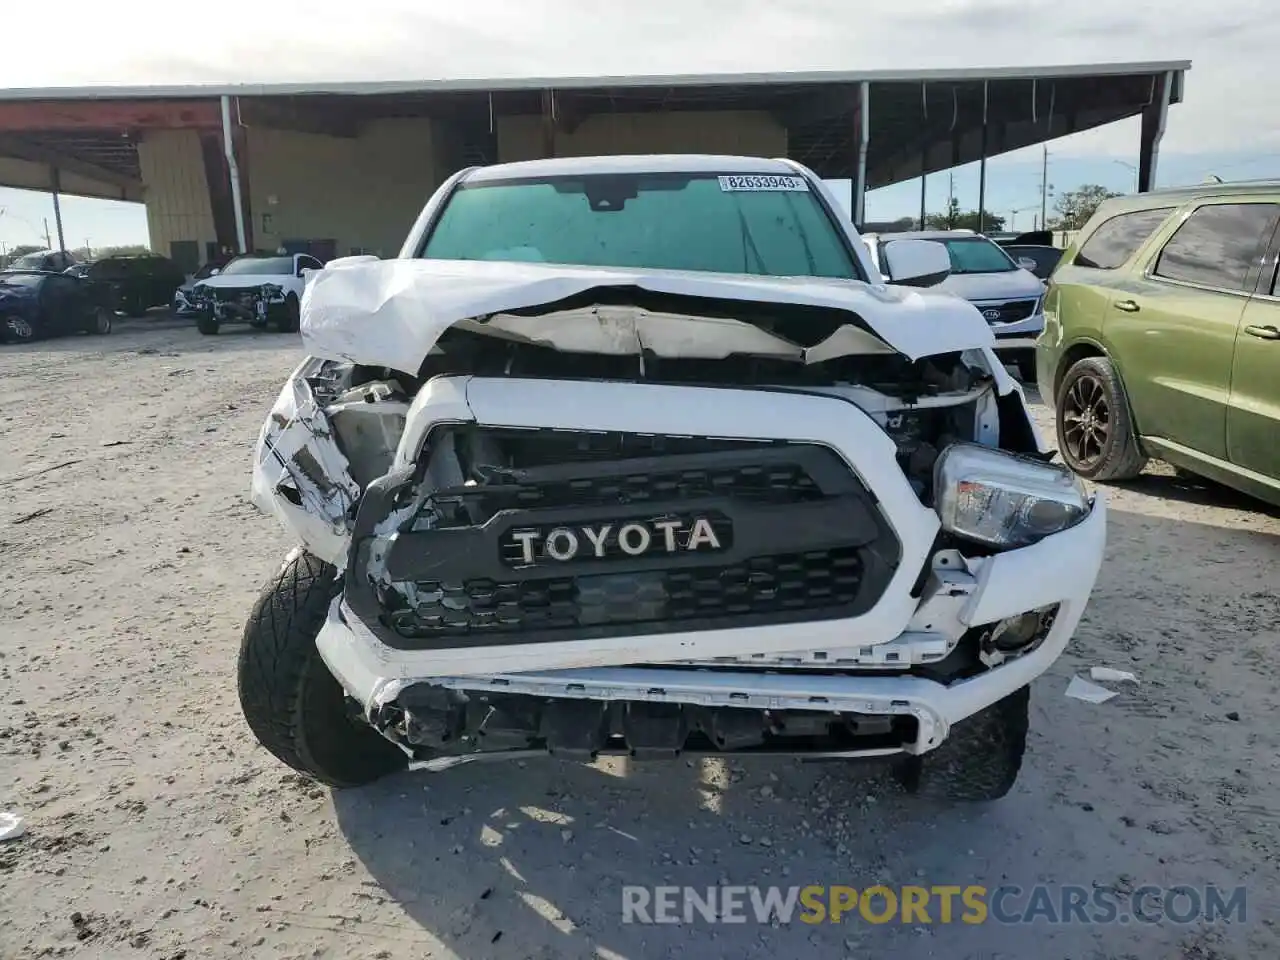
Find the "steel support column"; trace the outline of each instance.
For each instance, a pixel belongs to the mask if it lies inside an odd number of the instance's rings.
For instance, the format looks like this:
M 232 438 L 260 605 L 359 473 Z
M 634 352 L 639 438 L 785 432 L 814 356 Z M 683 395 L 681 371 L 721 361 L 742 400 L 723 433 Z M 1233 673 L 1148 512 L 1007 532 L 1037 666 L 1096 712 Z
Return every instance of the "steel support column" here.
M 978 210 L 978 232 L 985 232 L 985 201 L 986 179 L 986 165 L 988 146 L 988 82 L 984 81 L 983 88 L 983 108 L 981 133 Z
M 1145 193 L 1153 189 L 1156 181 L 1159 147 L 1166 127 L 1168 111 L 1171 100 L 1174 76 L 1171 71 L 1152 79 L 1152 95 L 1143 110 L 1141 120 L 1140 151 L 1138 169 L 1138 193 Z
M 867 159 L 870 131 L 870 83 L 863 80 L 859 85 L 858 107 L 856 113 L 855 141 L 857 145 L 857 160 L 852 187 L 852 204 L 854 225 L 861 231 L 865 221 L 865 199 L 867 179 Z
M 239 253 L 247 253 L 248 249 L 239 169 L 236 161 L 235 140 L 233 136 L 231 116 L 231 97 L 224 94 L 221 98 L 222 131 L 223 145 L 227 162 L 234 210 Z

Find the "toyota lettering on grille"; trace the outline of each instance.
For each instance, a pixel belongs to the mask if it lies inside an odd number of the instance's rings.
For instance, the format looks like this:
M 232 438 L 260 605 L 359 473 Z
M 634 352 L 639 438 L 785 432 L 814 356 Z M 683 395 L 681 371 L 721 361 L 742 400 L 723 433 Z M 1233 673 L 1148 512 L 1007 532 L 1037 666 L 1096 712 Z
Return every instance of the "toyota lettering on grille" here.
M 530 565 L 544 560 L 564 563 L 579 559 L 602 559 L 608 557 L 635 558 L 645 556 L 722 550 L 721 538 L 709 518 L 700 517 L 689 519 L 661 519 L 649 521 L 630 521 L 618 524 L 563 525 L 548 529 L 515 529 L 508 534 L 506 551 L 517 564 Z
M 1003 315 L 1000 310 L 996 308 L 983 309 L 982 314 L 983 318 L 989 322 L 999 321 Z

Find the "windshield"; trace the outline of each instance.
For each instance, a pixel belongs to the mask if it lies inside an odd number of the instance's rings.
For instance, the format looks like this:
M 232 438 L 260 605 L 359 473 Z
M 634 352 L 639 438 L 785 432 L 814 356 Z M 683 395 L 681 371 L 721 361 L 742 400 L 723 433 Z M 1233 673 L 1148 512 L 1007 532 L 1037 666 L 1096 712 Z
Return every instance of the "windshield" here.
M 257 257 L 236 258 L 229 263 L 220 271 L 221 275 L 290 275 L 294 274 L 293 257 L 285 257 L 263 258 Z
M 732 176 L 651 173 L 596 175 L 463 184 L 449 201 L 421 255 L 433 259 L 518 261 L 609 267 L 663 269 L 760 275 L 861 278 L 829 215 L 803 178 L 790 176 Z
M 950 257 L 953 275 L 996 273 L 1016 271 L 1018 267 L 998 245 L 984 238 L 975 236 L 958 238 L 946 237 L 938 237 L 936 241 L 942 243 L 946 247 Z
M 47 251 L 27 254 L 16 259 L 11 262 L 8 269 L 39 269 L 43 266 L 44 260 L 50 255 Z
M 0 276 L 0 286 L 33 288 L 38 286 L 42 278 L 41 276 L 28 274 L 16 274 L 2 273 Z

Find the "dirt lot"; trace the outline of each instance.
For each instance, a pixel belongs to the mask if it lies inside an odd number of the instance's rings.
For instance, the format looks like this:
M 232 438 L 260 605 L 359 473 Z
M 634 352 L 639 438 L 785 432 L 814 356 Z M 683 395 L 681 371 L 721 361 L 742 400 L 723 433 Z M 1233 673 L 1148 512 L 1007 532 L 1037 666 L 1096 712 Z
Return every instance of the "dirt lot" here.
M 290 774 L 252 741 L 237 709 L 233 666 L 243 620 L 257 590 L 292 544 L 246 501 L 251 440 L 299 352 L 298 338 L 230 331 L 214 340 L 164 317 L 123 326 L 114 335 L 0 349 L 0 807 L 28 817 L 28 836 L 0 845 L 0 957 L 126 958 L 734 958 L 1068 959 L 1280 957 L 1276 911 L 1280 871 L 1278 519 L 1250 501 L 1155 472 L 1126 490 L 1113 490 L 1109 557 L 1085 623 L 1069 653 L 1033 690 L 1032 747 L 1015 795 L 985 809 L 906 802 L 877 768 L 783 762 L 571 765 L 550 760 L 397 777 L 368 789 L 332 794 Z M 621 925 L 622 884 L 628 884 L 1075 885 L 1128 892 L 1144 884 L 1249 888 L 1244 924 L 873 925 L 853 917 L 838 925 Z M 1135 670 L 1142 684 L 1097 707 L 1063 697 L 1071 673 L 1098 663 Z

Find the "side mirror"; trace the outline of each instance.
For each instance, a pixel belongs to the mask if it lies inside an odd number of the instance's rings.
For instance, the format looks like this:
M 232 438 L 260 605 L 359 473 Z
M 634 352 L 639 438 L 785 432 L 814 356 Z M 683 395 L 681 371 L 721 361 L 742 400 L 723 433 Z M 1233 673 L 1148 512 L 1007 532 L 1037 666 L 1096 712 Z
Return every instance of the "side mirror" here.
M 1019 267 L 1034 272 L 1037 266 L 1036 261 L 1030 258 L 1024 257 L 1019 257 L 1016 262 Z
M 214 267 L 210 272 L 210 276 L 215 276 L 221 273 L 221 268 Z
M 903 239 L 886 242 L 880 247 L 882 271 L 890 284 L 918 287 L 929 287 L 942 282 L 951 272 L 950 254 L 942 243 L 930 240 Z

